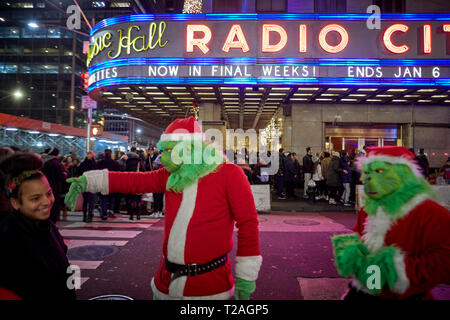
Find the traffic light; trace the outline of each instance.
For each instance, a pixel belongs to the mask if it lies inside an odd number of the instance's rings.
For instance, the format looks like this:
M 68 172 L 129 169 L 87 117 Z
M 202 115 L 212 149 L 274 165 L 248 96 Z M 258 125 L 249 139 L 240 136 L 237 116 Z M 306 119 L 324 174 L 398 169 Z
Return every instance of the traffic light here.
M 99 125 L 92 125 L 91 128 L 90 133 L 92 137 L 98 136 L 102 136 L 103 132 L 103 127 Z
M 86 72 L 81 74 L 82 80 L 82 84 L 85 91 L 88 91 L 89 83 L 89 77 L 88 72 Z
M 102 118 L 98 121 L 99 125 L 102 125 L 100 126 L 104 127 L 104 117 L 100 117 Z

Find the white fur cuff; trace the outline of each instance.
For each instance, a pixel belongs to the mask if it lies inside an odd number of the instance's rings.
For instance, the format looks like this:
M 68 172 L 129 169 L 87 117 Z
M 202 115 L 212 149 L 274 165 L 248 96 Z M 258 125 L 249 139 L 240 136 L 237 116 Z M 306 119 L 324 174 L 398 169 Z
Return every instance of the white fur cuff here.
M 397 248 L 395 254 L 394 259 L 394 263 L 397 274 L 397 279 L 393 288 L 392 291 L 396 293 L 402 294 L 408 289 L 409 285 L 409 280 L 406 273 L 406 268 L 404 260 L 405 260 L 405 255 L 398 249 Z
M 236 256 L 236 264 L 235 269 L 236 273 L 236 277 L 245 280 L 250 281 L 254 281 L 257 279 L 258 275 L 262 262 L 262 256 Z
M 98 170 L 88 171 L 83 174 L 87 179 L 87 183 L 86 192 L 96 193 L 99 192 L 104 195 L 110 194 L 109 193 L 109 181 L 108 172 L 107 168 L 102 170 Z

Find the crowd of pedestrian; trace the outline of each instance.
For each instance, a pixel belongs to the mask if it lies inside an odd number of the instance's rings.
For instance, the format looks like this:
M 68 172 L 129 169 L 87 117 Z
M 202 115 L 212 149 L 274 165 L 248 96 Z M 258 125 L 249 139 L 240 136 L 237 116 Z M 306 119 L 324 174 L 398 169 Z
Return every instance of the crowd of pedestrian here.
M 88 152 L 83 160 L 75 152 L 62 156 L 58 148 L 52 147 L 46 149 L 39 155 L 43 163 L 41 170 L 45 176 L 52 190 L 55 200 L 51 210 L 50 219 L 54 222 L 59 221 L 61 213 L 66 218 L 68 209 L 64 203 L 64 198 L 70 186 L 66 179 L 82 176 L 86 171 L 106 169 L 110 171 L 149 171 L 161 168 L 158 148 L 149 148 L 145 151 L 132 146 L 129 152 L 117 151 L 113 153 L 109 148 L 96 154 L 92 151 Z M 128 195 L 116 194 L 104 195 L 85 192 L 82 196 L 80 208 L 83 213 L 83 222 L 92 222 L 95 208 L 98 207 L 101 219 L 106 220 L 113 217 L 125 208 L 131 221 L 135 216 L 139 221 L 142 212 L 149 213 L 152 218 L 163 218 L 163 194 L 149 196 L 152 202 L 143 201 L 142 195 Z M 0 192 L 1 203 L 0 210 L 1 214 L 0 218 L 7 215 L 12 210 L 5 192 Z M 0 150 L 0 161 L 17 152 L 21 152 L 19 148 L 3 147 Z
M 308 147 L 300 162 L 296 152 L 287 152 L 282 148 L 278 150 L 278 171 L 274 174 L 269 174 L 266 168 L 271 166 L 270 160 L 276 155 L 269 152 L 262 158 L 258 152 L 250 152 L 246 149 L 231 152 L 232 158 L 228 160 L 233 161 L 242 168 L 250 184 L 269 184 L 276 194 L 278 200 L 293 199 L 299 199 L 296 189 L 303 193 L 302 197 L 314 203 L 322 200 L 331 205 L 342 204 L 349 207 L 356 202 L 356 186 L 363 183 L 359 180 L 361 175 L 355 164 L 358 157 L 365 153 L 365 147 L 362 151 L 347 153 L 344 149 L 340 153 L 333 151 L 325 151 L 313 153 L 312 147 Z M 56 146 L 44 150 L 40 155 L 43 162 L 42 172 L 46 176 L 55 197 L 50 219 L 54 222 L 58 221 L 61 214 L 66 217 L 68 209 L 64 203 L 64 199 L 70 184 L 66 182 L 66 178 L 82 176 L 84 172 L 101 169 L 126 172 L 149 171 L 161 168 L 160 153 L 157 148 L 149 148 L 144 151 L 132 146 L 129 152 L 105 150 L 96 154 L 92 151 L 88 152 L 85 158 L 81 159 L 75 152 L 62 156 Z M 118 194 L 103 195 L 86 192 L 82 195 L 82 204 L 78 207 L 83 211 L 83 222 L 91 222 L 94 215 L 95 208 L 98 207 L 101 219 L 114 218 L 116 214 L 125 209 L 132 221 L 135 217 L 139 220 L 142 213 L 150 213 L 150 218 L 163 218 L 164 204 L 163 194 L 128 195 Z M 416 161 L 425 177 L 430 177 L 430 165 L 424 149 L 420 149 L 416 157 Z M 440 174 L 444 183 L 450 184 L 450 157 L 440 170 Z M 0 212 L 3 216 L 12 210 L 5 193 L 1 191 L 0 195 L 1 201 Z M 0 152 L 0 161 L 21 150 L 16 147 L 1 147 Z M 230 158 L 230 152 L 225 153 Z
M 300 165 L 296 152 L 286 152 L 283 148 L 279 149 L 279 164 L 278 171 L 272 180 L 273 188 L 276 193 L 278 200 L 295 199 L 299 199 L 294 189 L 303 189 L 303 198 L 315 202 L 321 200 L 325 200 L 331 205 L 336 205 L 340 203 L 346 206 L 351 206 L 355 204 L 356 200 L 356 186 L 362 184 L 360 171 L 356 167 L 357 158 L 365 154 L 366 145 L 363 149 L 356 152 L 354 150 L 349 154 L 345 149 L 340 152 L 330 151 L 323 151 L 314 155 L 311 147 L 306 147 L 306 153 L 303 157 Z M 430 168 L 428 159 L 424 152 L 424 149 L 420 149 L 416 159 L 417 164 L 425 177 L 429 177 Z M 446 163 L 439 171 L 446 183 L 450 184 L 450 157 Z

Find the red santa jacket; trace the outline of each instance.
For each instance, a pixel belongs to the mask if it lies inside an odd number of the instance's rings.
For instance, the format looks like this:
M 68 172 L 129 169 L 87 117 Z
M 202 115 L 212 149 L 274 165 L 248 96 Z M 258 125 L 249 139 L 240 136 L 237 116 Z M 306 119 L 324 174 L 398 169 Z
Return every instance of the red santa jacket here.
M 404 299 L 411 296 L 424 294 L 423 299 L 433 299 L 429 291 L 437 285 L 450 283 L 450 213 L 444 208 L 421 193 L 404 206 L 401 217 L 394 221 L 383 209 L 379 209 L 375 215 L 368 216 L 363 207 L 360 211 L 354 230 L 358 233 L 371 252 L 375 252 L 383 246 L 392 246 L 396 248 L 395 262 L 398 278 L 394 290 L 383 289 L 380 296 L 389 299 Z M 362 289 L 361 284 L 356 280 L 352 280 L 355 286 Z
M 163 254 L 170 262 L 178 264 L 205 264 L 231 251 L 233 244 L 232 235 L 235 222 L 238 229 L 238 244 L 236 262 L 236 276 L 251 281 L 256 280 L 261 263 L 257 214 L 250 186 L 241 168 L 231 163 L 225 163 L 218 166 L 216 170 L 201 178 L 194 184 L 184 189 L 182 194 L 165 190 L 170 173 L 164 168 L 148 172 L 116 172 L 98 171 L 86 174 L 88 181 L 87 191 L 91 192 L 140 194 L 145 193 L 165 193 L 165 221 L 163 248 Z M 152 281 L 152 288 L 158 299 L 188 298 L 229 299 L 234 293 L 234 281 L 230 271 L 230 262 L 219 268 L 203 274 L 188 277 L 184 276 L 170 282 L 171 274 L 164 268 L 163 257 Z

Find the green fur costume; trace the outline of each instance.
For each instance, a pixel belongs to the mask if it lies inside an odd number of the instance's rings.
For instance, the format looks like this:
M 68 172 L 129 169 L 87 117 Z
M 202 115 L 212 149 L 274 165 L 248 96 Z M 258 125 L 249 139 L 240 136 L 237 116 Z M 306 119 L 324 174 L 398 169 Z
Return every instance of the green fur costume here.
M 392 157 L 393 161 L 389 161 L 389 157 L 375 156 L 372 161 L 370 157 L 366 157 L 358 164 L 361 169 L 365 195 L 363 199 L 365 211 L 369 217 L 375 216 L 379 210 L 383 210 L 394 224 L 397 219 L 402 218 L 405 213 L 403 208 L 415 197 L 421 194 L 433 197 L 432 191 L 427 181 L 418 175 L 413 164 L 402 158 Z M 332 237 L 333 251 L 338 273 L 345 277 L 354 277 L 364 286 L 365 291 L 375 295 L 381 292 L 385 286 L 392 290 L 399 276 L 396 270 L 394 258 L 396 250 L 394 246 L 382 246 L 373 252 L 365 244 L 358 234 L 342 235 Z M 371 266 L 378 267 L 381 275 L 380 286 L 369 286 L 368 280 L 371 274 L 368 270 Z

